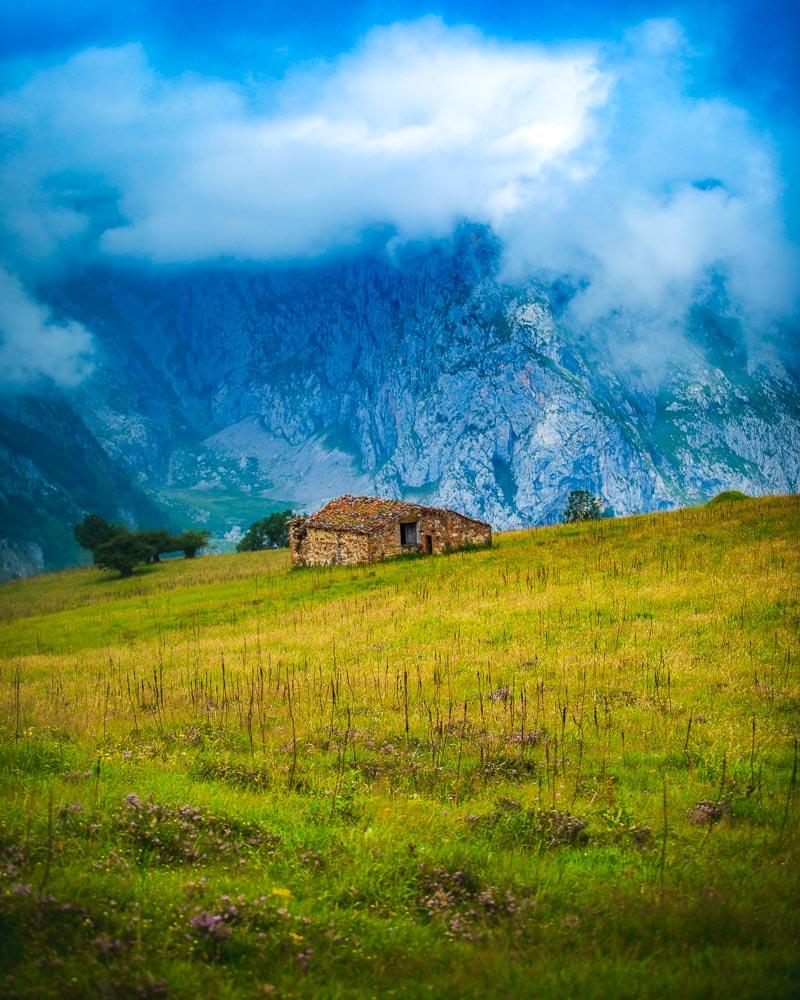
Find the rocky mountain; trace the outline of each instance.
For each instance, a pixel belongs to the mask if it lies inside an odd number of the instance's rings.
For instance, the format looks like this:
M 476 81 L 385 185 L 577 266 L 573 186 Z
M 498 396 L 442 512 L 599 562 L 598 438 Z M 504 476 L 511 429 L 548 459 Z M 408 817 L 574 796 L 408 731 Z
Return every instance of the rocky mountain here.
M 52 390 L 33 395 L 0 398 L 0 580 L 76 563 L 86 559 L 73 538 L 72 527 L 88 511 L 95 511 L 110 519 L 133 525 L 163 523 L 165 516 L 158 504 L 133 484 L 130 472 L 108 456 L 67 399 Z
M 288 268 L 221 268 L 189 271 L 93 270 L 42 291 L 52 308 L 85 324 L 94 335 L 98 363 L 92 376 L 60 403 L 87 432 L 85 461 L 132 520 L 152 517 L 151 501 L 178 521 L 196 521 L 232 538 L 254 518 L 285 504 L 308 510 L 340 492 L 373 492 L 454 507 L 505 528 L 557 520 L 571 488 L 589 488 L 617 515 L 701 501 L 726 487 L 754 494 L 796 491 L 800 482 L 800 379 L 789 343 L 747 339 L 736 324 L 699 305 L 679 343 L 669 339 L 624 357 L 603 330 L 576 332 L 564 317 L 573 290 L 564 282 L 509 285 L 501 279 L 500 249 L 490 232 L 465 224 L 448 241 Z M 43 506 L 48 482 L 72 503 L 51 516 L 62 521 L 98 504 L 36 458 L 36 446 L 15 447 L 13 428 L 2 437 L 4 470 L 14 484 L 29 480 L 31 509 Z M 46 545 L 33 526 L 18 522 L 2 544 L 42 548 L 29 568 L 62 564 L 68 556 Z M 6 559 L 6 574 L 20 569 Z

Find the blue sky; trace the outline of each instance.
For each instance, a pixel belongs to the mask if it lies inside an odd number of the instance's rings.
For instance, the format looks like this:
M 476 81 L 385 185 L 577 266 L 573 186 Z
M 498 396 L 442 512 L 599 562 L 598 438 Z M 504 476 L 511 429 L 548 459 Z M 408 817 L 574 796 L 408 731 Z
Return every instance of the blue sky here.
M 225 0 L 212 4 L 29 2 L 0 6 L 0 337 L 0 364 L 14 361 L 20 382 L 39 371 L 68 383 L 82 378 L 90 337 L 75 324 L 58 325 L 34 296 L 41 276 L 98 259 L 156 267 L 215 261 L 292 261 L 357 246 L 364 232 L 387 231 L 389 252 L 399 241 L 443 236 L 463 217 L 491 224 L 503 242 L 507 277 L 570 274 L 585 286 L 574 304 L 573 322 L 590 327 L 617 315 L 654 335 L 680 326 L 691 303 L 725 290 L 724 308 L 756 330 L 796 314 L 800 213 L 797 96 L 800 79 L 798 3 L 589 3 L 387 2 L 262 4 Z
M 781 117 L 789 113 L 800 83 L 800 5 L 794 0 L 720 0 L 704 3 L 578 0 L 510 3 L 470 0 L 440 3 L 376 0 L 333 4 L 296 0 L 292 4 L 246 0 L 172 3 L 136 0 L 123 4 L 80 0 L 70 3 L 35 0 L 19 3 L 6 2 L 0 5 L 0 57 L 17 67 L 46 64 L 90 45 L 117 45 L 136 40 L 142 42 L 165 71 L 195 70 L 228 76 L 249 73 L 281 73 L 295 61 L 330 57 L 348 48 L 372 26 L 434 14 L 452 24 L 469 23 L 500 37 L 542 41 L 614 37 L 640 20 L 667 17 L 679 19 L 697 45 L 713 54 L 698 85 L 727 91 Z

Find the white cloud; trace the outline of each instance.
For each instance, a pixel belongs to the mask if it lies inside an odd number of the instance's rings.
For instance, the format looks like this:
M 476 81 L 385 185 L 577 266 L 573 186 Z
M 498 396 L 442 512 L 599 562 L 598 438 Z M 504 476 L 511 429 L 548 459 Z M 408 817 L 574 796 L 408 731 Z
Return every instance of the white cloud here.
M 13 389 L 27 386 L 43 377 L 65 387 L 74 386 L 84 378 L 92 368 L 92 345 L 90 335 L 83 326 L 75 322 L 57 322 L 47 309 L 33 301 L 25 292 L 19 280 L 0 267 L 0 388 Z
M 729 307 L 751 327 L 762 327 L 796 309 L 797 254 L 783 233 L 780 180 L 769 141 L 757 131 L 742 110 L 724 101 L 687 97 L 686 43 L 674 22 L 649 22 L 628 37 L 626 46 L 605 56 L 615 67 L 616 81 L 606 105 L 597 113 L 596 140 L 584 174 L 571 176 L 568 171 L 548 175 L 547 183 L 530 188 L 528 204 L 519 206 L 504 227 L 510 273 L 517 276 L 539 270 L 569 273 L 586 283 L 572 303 L 571 318 L 582 327 L 611 321 L 614 331 L 633 326 L 638 332 L 677 330 L 683 324 L 688 307 L 706 294 L 712 275 L 725 279 Z
M 252 89 L 188 77 L 166 81 L 154 72 L 137 46 L 83 52 L 65 65 L 40 74 L 0 103 L 0 120 L 20 137 L 19 147 L 3 168 L 14 202 L 5 206 L 6 223 L 33 252 L 48 252 L 81 232 L 80 210 L 62 196 L 59 173 L 100 178 L 120 192 L 120 208 L 130 225 L 105 232 L 103 249 L 160 261 L 194 261 L 222 255 L 238 258 L 273 259 L 313 254 L 356 240 L 365 226 L 388 222 L 407 235 L 443 234 L 461 216 L 490 219 L 500 191 L 514 178 L 531 180 L 585 143 L 593 127 L 592 113 L 605 99 L 608 82 L 591 52 L 551 52 L 528 45 L 495 43 L 468 29 L 453 30 L 432 19 L 373 31 L 356 51 L 328 64 L 301 69 L 279 85 Z
M 166 263 L 226 258 L 265 260 L 310 256 L 356 242 L 367 227 L 389 224 L 403 237 L 442 236 L 461 217 L 490 223 L 505 241 L 507 275 L 517 277 L 541 271 L 570 274 L 585 285 L 573 303 L 572 320 L 587 327 L 621 314 L 641 325 L 677 326 L 714 271 L 725 276 L 733 308 L 760 323 L 794 308 L 795 255 L 782 234 L 780 187 L 770 146 L 741 110 L 727 102 L 688 97 L 690 51 L 678 25 L 670 20 L 648 22 L 615 47 L 551 48 L 498 40 L 428 19 L 372 31 L 355 50 L 331 62 L 297 69 L 288 79 L 273 84 L 246 86 L 188 76 L 167 80 L 156 73 L 138 46 L 85 52 L 0 99 L 0 124 L 12 139 L 0 169 L 0 219 L 7 246 L 29 261 L 99 242 L 100 252 Z M 124 225 L 109 212 L 110 198 L 117 197 Z

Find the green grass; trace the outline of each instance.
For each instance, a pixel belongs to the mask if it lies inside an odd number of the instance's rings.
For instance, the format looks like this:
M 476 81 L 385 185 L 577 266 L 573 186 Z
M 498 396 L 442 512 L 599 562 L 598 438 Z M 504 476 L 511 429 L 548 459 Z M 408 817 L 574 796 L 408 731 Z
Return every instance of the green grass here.
M 191 524 L 201 526 L 212 532 L 212 547 L 217 553 L 234 551 L 235 543 L 226 541 L 225 532 L 235 524 L 244 531 L 254 522 L 273 512 L 282 511 L 292 506 L 291 502 L 264 498 L 259 491 L 249 495 L 239 490 L 232 490 L 219 486 L 213 486 L 207 489 L 193 488 L 161 488 L 154 494 L 158 502 L 179 522 L 185 524 L 188 520 Z
M 738 490 L 728 490 L 720 493 L 713 497 L 708 503 L 710 505 L 715 505 L 721 503 L 740 501 L 749 499 L 748 495 Z
M 491 549 L 356 568 L 289 570 L 286 552 L 267 552 L 169 561 L 119 581 L 93 568 L 45 576 L 0 587 L 0 991 L 9 996 L 343 997 L 796 996 L 800 985 L 796 948 L 800 927 L 795 745 L 799 722 L 800 499 L 786 497 L 715 504 L 683 511 L 500 535 Z
M 245 528 L 268 513 L 284 510 L 291 506 L 291 502 L 266 499 L 258 493 L 251 495 L 218 487 L 212 487 L 206 490 L 195 488 L 165 488 L 158 491 L 159 500 L 167 506 L 174 505 L 193 512 L 196 520 L 200 520 L 213 530 L 220 530 L 234 522 L 240 523 Z

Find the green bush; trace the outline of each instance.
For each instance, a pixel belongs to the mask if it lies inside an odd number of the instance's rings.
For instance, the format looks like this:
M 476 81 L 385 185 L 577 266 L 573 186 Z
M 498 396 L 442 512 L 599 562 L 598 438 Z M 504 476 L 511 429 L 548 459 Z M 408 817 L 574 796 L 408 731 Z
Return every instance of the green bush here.
M 746 494 L 737 490 L 728 490 L 718 494 L 708 501 L 708 505 L 713 505 L 721 503 L 738 501 L 752 499 Z
M 185 558 L 194 558 L 199 550 L 207 546 L 211 533 L 204 530 L 189 530 L 175 535 L 164 529 L 153 529 L 134 532 L 119 524 L 112 524 L 98 514 L 88 514 L 74 529 L 74 537 L 82 547 L 92 552 L 94 564 L 100 567 L 117 570 L 123 577 L 131 575 L 136 565 L 151 562 L 159 562 L 161 555 L 170 552 L 183 551 Z
M 592 495 L 586 490 L 572 490 L 569 495 L 566 508 L 563 515 L 563 522 L 570 523 L 599 519 L 604 514 L 600 499 Z
M 173 538 L 175 550 L 183 551 L 185 558 L 190 559 L 194 558 L 199 550 L 207 546 L 210 538 L 210 532 L 206 530 L 188 530 Z
M 75 525 L 73 533 L 76 540 L 81 547 L 89 551 L 93 552 L 101 545 L 116 535 L 124 533 L 127 529 L 119 524 L 112 524 L 98 514 L 90 513 L 82 521 Z
M 147 544 L 150 549 L 150 561 L 155 562 L 160 561 L 160 556 L 169 552 L 179 551 L 181 547 L 178 543 L 179 539 L 164 529 L 159 529 L 137 532 L 138 536 Z
M 237 551 L 241 552 L 250 551 L 258 551 L 273 548 L 282 548 L 288 546 L 288 522 L 295 516 L 295 512 L 289 509 L 273 513 L 253 523 L 243 537 L 237 546 Z
M 95 564 L 100 567 L 118 571 L 121 577 L 129 577 L 137 565 L 150 561 L 152 549 L 138 533 L 126 532 L 114 536 L 97 547 L 93 553 Z

